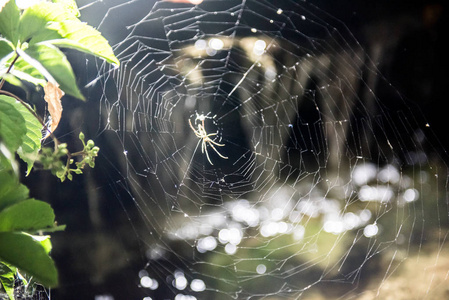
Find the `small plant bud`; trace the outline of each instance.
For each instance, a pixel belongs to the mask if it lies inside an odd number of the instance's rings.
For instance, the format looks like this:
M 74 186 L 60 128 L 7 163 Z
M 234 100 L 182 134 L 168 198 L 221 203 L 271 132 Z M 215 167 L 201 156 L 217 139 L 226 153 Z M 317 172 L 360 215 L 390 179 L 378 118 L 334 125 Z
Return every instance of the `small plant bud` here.
M 92 148 L 92 152 L 94 156 L 97 156 L 100 149 L 100 148 L 96 146 Z

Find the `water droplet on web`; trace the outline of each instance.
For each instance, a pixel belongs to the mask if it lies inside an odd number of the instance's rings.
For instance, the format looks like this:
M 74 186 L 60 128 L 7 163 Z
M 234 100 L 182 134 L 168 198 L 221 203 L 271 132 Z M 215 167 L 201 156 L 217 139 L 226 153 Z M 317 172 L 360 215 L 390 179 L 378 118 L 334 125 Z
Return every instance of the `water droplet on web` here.
M 162 10 L 152 18 L 139 17 L 129 28 L 130 35 L 114 45 L 122 64 L 119 69 L 102 68 L 93 82 L 102 83 L 101 120 L 107 121 L 104 130 L 114 136 L 118 151 L 109 161 L 121 160 L 113 169 L 121 176 L 117 183 L 130 195 L 136 214 L 127 205 L 124 212 L 139 231 L 139 237 L 149 247 L 161 239 L 166 255 L 146 255 L 152 266 L 170 265 L 168 269 L 149 268 L 139 273 L 140 286 L 148 292 L 157 282 L 155 278 L 168 278 L 160 283 L 172 290 L 176 300 L 197 299 L 187 293 L 206 291 L 211 298 L 228 290 L 208 282 L 212 269 L 216 278 L 235 270 L 240 277 L 232 296 L 236 298 L 251 297 L 250 291 L 257 290 L 273 295 L 281 286 L 263 286 L 267 272 L 282 284 L 282 296 L 293 298 L 305 290 L 319 285 L 297 279 L 309 272 L 298 264 L 306 263 L 319 275 L 338 267 L 344 260 L 357 262 L 354 268 L 363 268 L 369 256 L 389 254 L 390 242 L 378 247 L 387 231 L 390 239 L 401 231 L 404 249 L 415 247 L 415 239 L 409 239 L 421 226 L 411 231 L 410 220 L 421 224 L 435 200 L 417 204 L 418 199 L 428 199 L 426 191 L 434 188 L 437 165 L 429 166 L 425 128 L 431 125 L 408 116 L 409 106 L 397 116 L 374 108 L 377 104 L 391 99 L 381 99 L 372 83 L 385 80 L 367 57 L 374 53 L 364 51 L 362 44 L 354 40 L 345 26 L 305 1 L 290 1 L 286 12 L 266 0 L 248 0 L 245 6 L 216 5 L 193 7 L 181 3 L 194 2 L 187 0 L 177 0 L 157 8 Z M 221 159 L 213 151 L 210 140 L 220 144 L 225 153 L 232 153 L 234 161 Z M 197 134 L 188 126 L 188 117 L 196 129 L 203 120 L 205 129 Z M 350 279 L 336 271 L 334 281 L 348 283 Z M 326 258 L 325 270 L 317 258 L 324 253 Z M 157 20 L 159 36 L 149 28 Z M 375 56 L 375 61 L 387 61 L 385 50 L 380 58 Z M 209 151 L 213 165 L 208 163 L 205 151 Z M 388 89 L 391 84 L 383 81 L 379 86 Z M 419 127 L 423 133 L 418 136 L 412 127 Z M 327 239 L 331 239 L 332 249 L 326 248 Z M 388 272 L 378 267 L 381 278 Z M 166 274 L 186 266 L 185 271 Z M 285 203 L 282 196 L 284 190 L 288 190 Z M 433 208 L 447 210 L 444 204 Z M 224 264 L 216 263 L 222 258 L 227 259 Z M 385 46 L 379 38 L 379 47 Z M 271 256 L 265 256 L 268 247 Z M 247 282 L 255 285 L 249 289 Z
M 363 233 L 365 236 L 366 237 L 371 238 L 369 237 L 373 237 L 378 234 L 379 229 L 377 225 L 375 224 L 371 224 L 369 225 L 368 225 L 364 228 Z
M 256 272 L 259 274 L 263 274 L 265 273 L 267 269 L 265 265 L 263 264 L 259 264 L 256 268 Z
M 206 286 L 203 280 L 199 279 L 193 279 L 190 285 L 190 287 L 193 291 L 198 292 L 204 291 L 206 288 Z

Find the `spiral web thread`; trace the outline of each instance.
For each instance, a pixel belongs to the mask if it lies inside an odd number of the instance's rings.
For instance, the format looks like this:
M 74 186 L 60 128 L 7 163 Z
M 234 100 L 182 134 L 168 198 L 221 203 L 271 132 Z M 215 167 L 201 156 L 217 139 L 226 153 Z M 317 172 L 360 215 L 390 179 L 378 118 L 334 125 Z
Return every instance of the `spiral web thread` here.
M 445 247 L 447 215 L 445 196 L 446 166 L 429 158 L 435 152 L 426 139 L 426 124 L 381 74 L 382 62 L 394 44 L 374 39 L 363 48 L 344 24 L 307 1 L 210 0 L 196 6 L 182 3 L 159 2 L 147 12 L 135 10 L 135 17 L 113 47 L 122 64 L 118 69 L 100 65 L 98 76 L 89 85 L 102 87 L 100 106 L 100 127 L 113 146 L 109 152 L 119 179 L 112 184 L 127 192 L 139 214 L 130 217 L 138 236 L 147 246 L 148 264 L 139 276 L 149 295 L 173 295 L 184 299 L 206 299 L 305 298 L 316 291 L 331 288 L 333 297 L 356 297 L 361 294 L 374 298 L 408 259 L 411 252 L 420 252 L 429 237 L 436 243 L 434 266 Z M 140 1 L 131 1 L 108 8 L 98 28 L 116 27 L 114 16 L 130 11 Z M 428 278 L 423 295 L 434 287 L 437 281 Z M 85 7 L 85 11 L 103 2 L 93 2 Z M 214 146 L 203 140 L 207 134 Z M 199 133 L 199 125 L 203 126 L 203 138 Z

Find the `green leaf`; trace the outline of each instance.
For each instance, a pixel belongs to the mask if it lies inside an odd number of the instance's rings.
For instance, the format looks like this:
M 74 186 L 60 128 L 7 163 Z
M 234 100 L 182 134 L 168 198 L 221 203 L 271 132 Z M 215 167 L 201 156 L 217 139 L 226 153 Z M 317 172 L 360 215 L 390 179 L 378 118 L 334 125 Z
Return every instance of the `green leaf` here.
M 14 75 L 13 75 L 9 73 L 7 74 L 5 74 L 2 79 L 3 79 L 10 84 L 20 88 L 26 90 L 26 87 L 20 79 Z
M 77 86 L 75 76 L 71 66 L 65 55 L 56 47 L 48 43 L 43 42 L 31 46 L 25 50 L 25 54 L 18 52 L 24 60 L 34 67 L 51 82 L 57 82 L 61 88 L 65 93 L 80 99 L 84 100 L 84 97 L 79 90 Z
M 57 286 L 58 280 L 57 270 L 53 261 L 47 253 L 45 248 L 31 236 L 24 233 L 0 232 L 0 260 L 2 260 L 17 267 L 35 278 L 35 280 L 47 287 L 53 287 Z
M 7 147 L 11 152 L 15 152 L 22 143 L 22 139 L 26 132 L 25 120 L 19 111 L 19 106 L 22 104 L 11 97 L 3 95 L 0 95 L 0 139 Z
M 49 30 L 46 26 L 48 22 L 54 21 L 73 20 L 77 20 L 76 16 L 72 13 L 64 5 L 57 3 L 41 2 L 26 9 L 25 9 L 20 19 L 19 31 L 20 33 L 20 40 L 24 42 L 30 39 L 29 44 L 31 44 L 46 40 L 51 36 L 55 37 L 54 35 L 56 32 Z
M 10 74 L 6 73 L 10 64 L 14 58 L 15 56 L 14 46 L 11 43 L 11 42 L 4 38 L 0 37 L 0 78 L 5 80 L 12 84 L 20 86 L 20 84 L 16 78 Z
M 18 178 L 10 171 L 2 170 L 4 171 L 0 171 L 0 210 L 2 210 L 9 206 L 22 201 L 29 199 L 29 191 L 27 187 L 19 182 Z
M 17 86 L 21 86 L 20 79 L 30 82 L 36 85 L 44 85 L 46 82 L 45 77 L 34 67 L 28 63 L 21 57 L 19 56 L 10 70 L 8 74 L 5 74 L 9 67 L 16 57 L 13 52 L 3 58 L 0 62 L 0 76 L 1 76 L 10 83 Z M 24 53 L 19 48 L 18 51 Z
M 11 231 L 19 231 L 34 232 L 43 231 L 47 228 L 53 227 L 55 220 L 55 216 L 53 210 L 49 204 L 42 201 L 32 199 L 28 199 L 7 207 L 0 212 L 0 232 Z
M 14 0 L 10 0 L 5 3 L 5 1 L 0 1 L 0 34 L 10 41 L 15 45 L 17 45 L 18 39 L 18 31 L 20 15 L 20 11 L 17 6 Z
M 34 84 L 35 85 L 45 85 L 46 81 L 44 76 L 34 67 L 28 63 L 21 57 L 19 57 L 19 58 L 15 63 L 13 67 L 10 72 L 10 74 L 19 79 L 27 81 Z M 8 63 L 8 67 L 11 62 L 13 62 L 11 58 L 9 62 Z M 6 80 L 9 80 L 11 78 L 6 78 Z
M 15 175 L 18 175 L 19 169 L 19 167 L 17 163 L 14 158 L 15 153 L 11 152 L 0 140 L 0 174 L 3 173 L 11 173 Z
M 17 48 L 17 52 L 20 56 L 20 58 L 27 62 L 23 65 L 32 70 L 33 67 L 38 73 L 49 81 L 55 83 L 56 81 L 50 73 L 42 64 L 39 60 L 34 58 L 27 53 L 22 50 L 23 49 Z
M 55 3 L 59 3 L 65 6 L 67 10 L 75 16 L 78 17 L 80 17 L 80 13 L 77 5 L 75 0 L 54 0 L 51 2 Z
M 118 59 L 114 55 L 113 51 L 108 42 L 101 34 L 101 33 L 86 23 L 70 20 L 66 20 L 59 22 L 51 22 L 47 27 L 56 31 L 65 39 L 59 39 L 48 41 L 51 43 L 60 47 L 65 47 L 75 49 L 104 59 L 109 62 L 118 66 L 120 63 Z
M 16 272 L 16 268 L 7 264 L 0 262 L 0 282 L 2 285 L 7 294 L 10 299 L 14 299 L 14 284 L 15 280 L 14 276 Z
M 30 108 L 28 104 L 20 106 L 19 111 L 22 115 L 24 119 L 27 130 L 26 134 L 23 138 L 22 145 L 18 148 L 17 152 L 23 161 L 27 162 L 27 171 L 26 175 L 29 174 L 37 157 L 39 151 L 41 147 L 41 140 L 42 134 L 41 132 L 42 126 L 38 119 L 24 106 L 26 105 Z
M 33 236 L 34 239 L 39 242 L 44 249 L 47 254 L 49 254 L 52 248 L 52 244 L 51 243 L 49 234 L 44 236 Z
M 14 47 L 11 43 L 11 42 L 6 39 L 0 37 L 0 76 L 2 75 L 1 70 L 6 63 L 6 60 L 13 56 L 14 52 Z

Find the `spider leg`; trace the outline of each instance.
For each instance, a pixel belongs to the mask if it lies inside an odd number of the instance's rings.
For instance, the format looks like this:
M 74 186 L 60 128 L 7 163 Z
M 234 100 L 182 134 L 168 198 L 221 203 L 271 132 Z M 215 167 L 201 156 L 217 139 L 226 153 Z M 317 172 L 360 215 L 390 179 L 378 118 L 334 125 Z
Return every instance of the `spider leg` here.
M 211 161 L 206 147 L 206 143 L 204 141 L 204 146 L 207 159 L 211 165 L 213 165 L 212 161 Z
M 206 144 L 204 140 L 202 140 L 201 143 L 201 149 L 202 153 L 204 153 L 206 149 Z
M 210 158 L 207 147 L 209 143 L 209 146 L 222 158 L 227 159 L 229 158 L 223 155 L 217 150 L 215 146 L 226 146 L 224 145 L 214 141 L 209 137 L 215 136 L 219 133 L 217 132 L 208 134 L 206 130 L 205 129 L 205 125 L 204 118 L 201 119 L 201 124 L 198 124 L 198 129 L 195 129 L 190 119 L 188 119 L 189 125 L 194 133 L 199 139 L 200 137 L 201 146 L 201 150 L 203 154 L 205 153 L 208 161 L 212 166 L 213 164 Z
M 210 144 L 209 144 L 212 148 L 221 158 L 228 159 L 228 157 L 222 155 L 215 147 L 211 142 Z M 207 152 L 206 153 L 207 155 Z
M 201 133 L 194 128 L 190 120 L 190 118 L 188 121 L 191 128 L 195 134 L 196 136 L 201 138 L 202 137 Z
M 224 146 L 224 144 L 221 144 L 214 141 L 210 139 L 208 141 L 212 144 L 216 145 L 217 146 Z
M 196 131 L 192 124 L 190 119 L 188 119 L 189 124 L 193 131 L 196 132 Z

